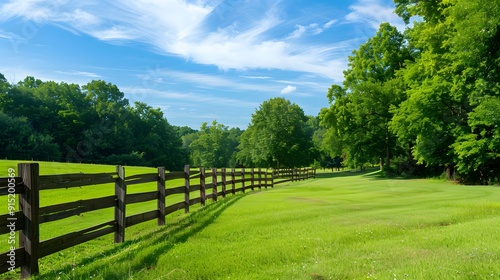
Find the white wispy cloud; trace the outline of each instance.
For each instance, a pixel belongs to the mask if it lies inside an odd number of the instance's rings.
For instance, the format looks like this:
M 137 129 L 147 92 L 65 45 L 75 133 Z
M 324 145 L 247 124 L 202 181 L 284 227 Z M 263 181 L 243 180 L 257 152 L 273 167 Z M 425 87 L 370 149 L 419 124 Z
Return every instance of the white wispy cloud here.
M 287 36 L 287 39 L 297 39 L 309 34 L 312 35 L 317 35 L 322 33 L 326 30 L 332 27 L 337 21 L 338 20 L 331 20 L 321 25 L 317 23 L 312 23 L 308 25 L 304 26 L 299 24 L 295 26 L 296 29 L 291 33 Z
M 348 7 L 352 11 L 344 17 L 346 21 L 352 23 L 361 23 L 372 29 L 377 30 L 380 24 L 384 22 L 388 22 L 392 25 L 396 27 L 399 31 L 403 31 L 405 29 L 405 25 L 401 18 L 398 17 L 394 12 L 394 7 L 395 6 L 383 3 L 381 0 L 359 0 L 354 4 Z
M 77 33 L 87 34 L 103 41 L 129 41 L 149 44 L 158 52 L 170 55 L 177 55 L 199 64 L 213 65 L 225 70 L 230 69 L 244 70 L 249 69 L 275 69 L 314 73 L 336 80 L 342 77 L 342 71 L 345 66 L 345 59 L 335 56 L 327 50 L 335 47 L 335 44 L 308 44 L 307 48 L 300 44 L 269 37 L 269 33 L 282 24 L 280 1 L 261 1 L 255 2 L 245 1 L 243 5 L 265 5 L 266 12 L 250 14 L 247 19 L 248 24 L 241 28 L 236 24 L 220 28 L 216 26 L 205 26 L 205 20 L 215 8 L 211 1 L 167 0 L 163 1 L 151 0 L 113 0 L 104 2 L 92 0 L 82 2 L 58 0 L 11 0 L 0 6 L 0 22 L 19 17 L 37 22 L 57 25 Z M 318 34 L 334 25 L 334 20 L 320 24 L 314 23 L 304 27 L 310 35 Z M 294 36 L 302 36 L 299 26 Z
M 252 76 L 245 75 L 241 76 L 241 77 L 249 79 L 255 79 L 264 80 L 271 79 L 271 77 L 267 76 Z
M 95 73 L 82 71 L 70 70 L 72 71 L 54 71 L 57 73 L 65 75 L 77 76 L 81 77 L 96 78 L 101 78 L 102 76 Z
M 177 71 L 160 68 L 156 68 L 153 72 L 149 72 L 146 77 L 139 76 L 139 78 L 160 79 L 166 82 L 173 82 L 180 81 L 185 82 L 199 88 L 216 88 L 220 89 L 224 88 L 229 91 L 238 92 L 246 92 L 250 91 L 265 92 L 272 92 L 278 87 L 268 84 L 252 83 L 248 83 L 235 80 L 236 79 L 227 78 L 223 75 L 205 74 L 201 73 Z
M 192 104 L 202 104 L 200 105 L 212 104 L 220 106 L 225 106 L 243 108 L 251 108 L 256 107 L 260 104 L 257 102 L 244 101 L 239 99 L 218 97 L 204 94 L 200 94 L 188 92 L 178 92 L 145 88 L 123 87 L 121 89 L 125 94 L 130 95 L 137 95 L 142 97 L 146 97 L 149 95 L 153 96 L 156 98 L 162 98 L 167 100 L 174 100 L 188 102 Z M 165 102 L 160 103 L 165 105 Z
M 286 86 L 286 87 L 281 90 L 281 94 L 289 94 L 296 91 L 297 89 L 297 87 L 289 85 Z
M 331 27 L 336 23 L 338 23 L 336 22 L 339 21 L 334 19 L 329 21 L 322 26 L 326 29 L 332 28 Z

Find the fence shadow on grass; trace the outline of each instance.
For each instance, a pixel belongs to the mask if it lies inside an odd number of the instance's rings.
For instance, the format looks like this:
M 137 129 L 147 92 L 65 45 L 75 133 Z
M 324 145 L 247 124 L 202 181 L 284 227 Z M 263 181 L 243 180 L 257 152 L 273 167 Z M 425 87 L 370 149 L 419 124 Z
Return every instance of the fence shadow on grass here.
M 49 272 L 37 277 L 37 279 L 53 279 L 61 274 L 78 279 L 88 277 L 94 270 L 96 274 L 106 272 L 102 276 L 106 279 L 129 279 L 130 273 L 135 274 L 142 270 L 154 269 L 158 262 L 159 257 L 179 243 L 185 243 L 190 237 L 199 232 L 211 224 L 227 209 L 239 200 L 250 193 L 232 196 L 227 196 L 226 199 L 206 205 L 205 207 L 197 210 L 173 222 L 162 227 L 155 231 L 117 245 L 112 249 L 97 253 L 80 261 L 74 268 L 73 265 L 67 265 L 56 272 Z M 133 263 L 127 269 L 123 269 L 119 271 L 109 271 L 110 263 Z M 92 271 L 86 271 L 78 272 L 78 267 L 86 267 L 92 265 Z M 117 257 L 112 255 L 127 251 L 127 253 Z M 140 242 L 140 246 L 133 246 Z M 109 238 L 108 234 L 105 238 Z

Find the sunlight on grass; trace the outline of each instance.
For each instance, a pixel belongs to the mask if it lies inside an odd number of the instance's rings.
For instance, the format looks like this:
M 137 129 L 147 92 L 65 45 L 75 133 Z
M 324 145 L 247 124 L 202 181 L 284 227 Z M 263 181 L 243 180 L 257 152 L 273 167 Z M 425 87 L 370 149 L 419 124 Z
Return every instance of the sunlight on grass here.
M 498 279 L 500 275 L 500 248 L 498 244 L 498 229 L 500 225 L 500 195 L 496 187 L 474 187 L 457 185 L 437 180 L 390 180 L 381 178 L 376 174 L 350 173 L 343 177 L 341 173 L 331 176 L 327 173 L 320 175 L 318 179 L 280 185 L 273 189 L 231 196 L 185 215 L 179 211 L 176 216 L 167 216 L 167 227 L 157 227 L 154 220 L 127 229 L 125 244 L 114 244 L 111 235 L 60 252 L 41 260 L 41 274 L 37 279 L 175 279 L 470 279 Z M 98 217 L 89 214 L 75 218 L 94 222 Z

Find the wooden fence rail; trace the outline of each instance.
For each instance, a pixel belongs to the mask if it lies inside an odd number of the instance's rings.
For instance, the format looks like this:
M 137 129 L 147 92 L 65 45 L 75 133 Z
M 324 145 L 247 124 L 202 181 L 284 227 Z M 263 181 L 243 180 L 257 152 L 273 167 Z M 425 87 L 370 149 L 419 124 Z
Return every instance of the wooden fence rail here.
M 202 168 L 198 171 L 192 171 L 187 164 L 182 172 L 167 172 L 160 166 L 155 173 L 141 174 L 126 176 L 124 166 L 117 166 L 114 173 L 82 174 L 39 175 L 39 163 L 19 163 L 18 168 L 19 177 L 0 178 L 0 195 L 19 201 L 19 210 L 0 216 L 0 234 L 7 234 L 10 239 L 19 231 L 19 248 L 11 248 L 6 252 L 0 254 L 0 275 L 16 268 L 21 268 L 21 278 L 27 278 L 39 272 L 38 259 L 107 234 L 114 233 L 114 243 L 125 242 L 125 228 L 156 218 L 158 226 L 166 225 L 166 215 L 183 209 L 185 213 L 189 213 L 190 205 L 199 204 L 203 207 L 210 198 L 215 202 L 226 197 L 226 195 L 244 191 L 272 187 L 281 183 L 315 178 L 316 170 L 312 168 L 277 169 L 243 168 L 237 172 L 235 168 L 209 169 Z M 114 208 L 114 217 L 106 222 L 82 230 L 45 240 L 40 240 L 40 224 L 56 221 L 87 212 L 106 208 Z M 115 183 L 115 195 L 40 207 L 40 191 L 105 184 Z M 157 201 L 157 208 L 146 212 L 127 216 L 127 205 L 147 201 Z M 127 194 L 127 185 L 156 182 L 157 187 L 155 191 Z M 184 194 L 184 200 L 167 205 L 168 197 L 177 194 Z M 184 178 L 184 185 L 172 186 L 172 181 Z M 198 179 L 199 185 L 191 182 Z

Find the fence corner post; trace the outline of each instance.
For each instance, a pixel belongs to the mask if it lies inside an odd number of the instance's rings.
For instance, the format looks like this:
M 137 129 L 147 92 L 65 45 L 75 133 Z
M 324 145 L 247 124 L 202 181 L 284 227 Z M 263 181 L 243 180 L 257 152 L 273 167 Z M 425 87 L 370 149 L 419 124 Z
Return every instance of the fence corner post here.
M 18 166 L 18 170 L 26 189 L 20 196 L 19 205 L 24 217 L 24 223 L 22 231 L 19 234 L 19 242 L 21 247 L 24 247 L 24 255 L 23 264 L 21 267 L 21 278 L 28 278 L 39 273 L 39 266 L 38 262 L 39 256 L 39 243 L 40 239 L 39 228 L 39 163 L 20 163 Z
M 165 207 L 166 201 L 165 196 L 166 196 L 165 192 L 166 192 L 165 171 L 165 167 L 158 167 L 158 179 L 157 184 L 158 196 L 157 205 L 159 213 L 159 215 L 157 221 L 157 226 L 161 226 L 165 225 L 165 221 L 166 211 Z
M 117 198 L 117 203 L 115 207 L 115 219 L 117 228 L 115 234 L 115 238 L 114 243 L 120 243 L 124 242 L 125 238 L 126 218 L 126 191 L 125 174 L 125 170 L 123 166 L 117 166 L 116 170 L 118 177 L 115 183 L 115 194 Z
M 190 201 L 190 167 L 189 165 L 185 165 L 184 170 L 184 180 L 185 178 L 184 187 L 184 196 L 185 208 L 185 212 L 186 214 L 189 213 Z

